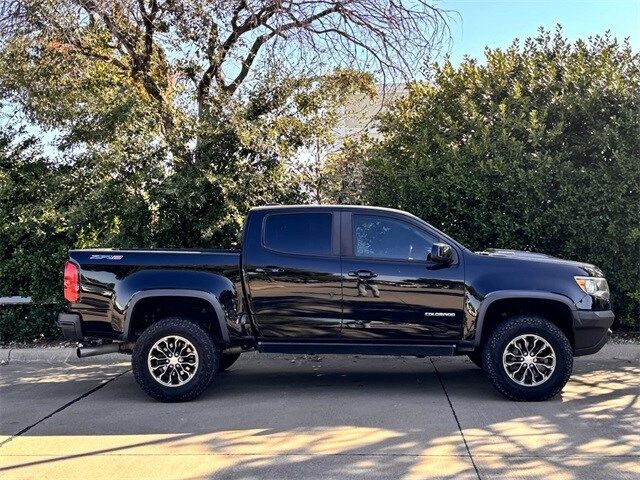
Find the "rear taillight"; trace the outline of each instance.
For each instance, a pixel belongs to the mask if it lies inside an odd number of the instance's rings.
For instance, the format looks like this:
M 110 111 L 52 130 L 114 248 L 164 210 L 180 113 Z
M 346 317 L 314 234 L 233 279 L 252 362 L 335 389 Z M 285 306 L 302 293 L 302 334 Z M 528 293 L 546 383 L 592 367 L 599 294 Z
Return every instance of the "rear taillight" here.
M 67 261 L 64 268 L 64 297 L 66 301 L 73 302 L 77 302 L 79 298 L 79 272 L 78 268 L 73 262 Z

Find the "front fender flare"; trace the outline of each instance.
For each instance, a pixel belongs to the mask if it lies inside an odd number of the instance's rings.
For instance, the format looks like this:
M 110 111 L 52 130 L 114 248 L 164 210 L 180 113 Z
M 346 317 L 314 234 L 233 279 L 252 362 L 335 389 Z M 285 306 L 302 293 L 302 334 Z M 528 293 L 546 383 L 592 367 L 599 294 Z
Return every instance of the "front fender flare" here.
M 152 289 L 138 292 L 132 296 L 127 305 L 124 318 L 124 333 L 125 339 L 129 339 L 130 333 L 130 326 L 131 316 L 135 308 L 135 304 L 142 299 L 153 297 L 189 297 L 202 299 L 210 303 L 215 312 L 220 327 L 222 338 L 225 343 L 229 343 L 229 334 L 226 322 L 226 316 L 219 301 L 215 295 L 209 292 L 199 290 L 185 289 Z
M 487 294 L 480 304 L 477 315 L 474 342 L 474 347 L 479 347 L 481 342 L 482 332 L 485 315 L 490 305 L 496 301 L 506 299 L 515 299 L 519 298 L 526 299 L 539 299 L 557 301 L 563 303 L 570 309 L 574 322 L 577 320 L 577 307 L 569 298 L 563 295 L 555 293 L 538 291 L 518 290 L 501 290 Z

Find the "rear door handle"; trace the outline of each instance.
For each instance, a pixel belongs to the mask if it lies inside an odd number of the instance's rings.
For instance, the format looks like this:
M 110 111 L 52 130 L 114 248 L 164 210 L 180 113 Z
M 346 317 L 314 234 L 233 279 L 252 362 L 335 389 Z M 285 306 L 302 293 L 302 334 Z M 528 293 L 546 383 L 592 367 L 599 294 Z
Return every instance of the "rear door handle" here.
M 255 269 L 256 274 L 257 273 L 282 273 L 284 270 L 282 268 L 270 266 L 268 266 L 263 268 L 259 267 Z
M 361 269 L 356 271 L 348 272 L 348 276 L 355 277 L 362 279 L 368 279 L 377 277 L 377 274 L 373 272 L 370 270 Z

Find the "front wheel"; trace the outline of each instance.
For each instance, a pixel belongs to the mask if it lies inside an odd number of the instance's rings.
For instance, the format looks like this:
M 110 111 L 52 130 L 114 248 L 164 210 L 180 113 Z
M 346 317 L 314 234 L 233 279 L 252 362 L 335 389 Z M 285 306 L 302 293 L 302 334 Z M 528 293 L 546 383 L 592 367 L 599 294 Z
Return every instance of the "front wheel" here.
M 132 365 L 135 378 L 141 389 L 152 398 L 165 402 L 189 401 L 200 395 L 211 382 L 220 362 L 221 352 L 208 332 L 199 325 L 188 320 L 180 318 L 167 318 L 154 323 L 144 331 L 135 343 L 132 356 Z
M 555 325 L 542 317 L 525 315 L 510 318 L 497 326 L 491 333 L 483 350 L 483 367 L 494 387 L 501 393 L 512 400 L 523 401 L 539 401 L 548 399 L 559 393 L 567 382 L 572 372 L 573 356 L 571 345 L 565 334 Z

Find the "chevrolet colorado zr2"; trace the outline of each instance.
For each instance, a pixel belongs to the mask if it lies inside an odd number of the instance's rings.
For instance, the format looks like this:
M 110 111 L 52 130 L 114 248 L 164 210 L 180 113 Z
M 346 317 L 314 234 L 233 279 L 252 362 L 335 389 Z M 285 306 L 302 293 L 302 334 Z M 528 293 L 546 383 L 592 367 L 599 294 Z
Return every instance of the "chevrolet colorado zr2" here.
M 498 392 L 513 400 L 545 400 L 560 392 L 572 373 L 573 357 L 595 353 L 606 343 L 613 320 L 608 286 L 601 269 L 589 264 L 563 260 L 542 254 L 494 249 L 475 253 L 416 216 L 400 211 L 382 208 L 350 206 L 269 206 L 252 209 L 247 217 L 240 250 L 71 250 L 64 271 L 64 295 L 68 306 L 57 320 L 66 338 L 79 343 L 78 357 L 118 351 L 132 354 L 133 373 L 143 392 L 160 401 L 187 401 L 199 396 L 219 373 L 228 368 L 247 350 L 296 354 L 338 354 L 424 356 L 468 355 L 485 373 Z

